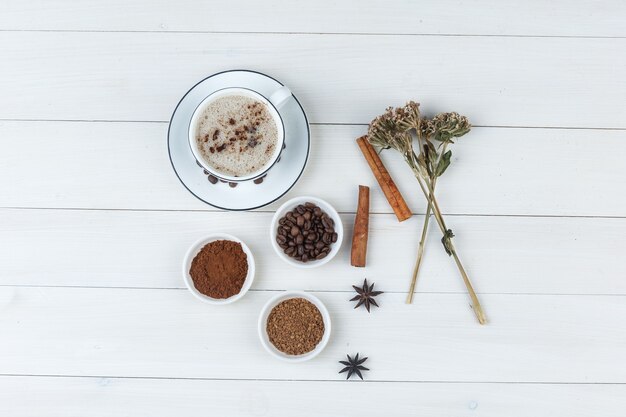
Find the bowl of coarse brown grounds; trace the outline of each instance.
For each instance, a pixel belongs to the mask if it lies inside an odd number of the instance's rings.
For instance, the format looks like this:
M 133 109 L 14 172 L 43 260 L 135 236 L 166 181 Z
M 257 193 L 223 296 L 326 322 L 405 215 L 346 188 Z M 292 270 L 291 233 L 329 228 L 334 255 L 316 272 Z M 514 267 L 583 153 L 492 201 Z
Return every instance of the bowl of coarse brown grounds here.
M 261 311 L 258 323 L 258 332 L 262 345 L 270 354 L 279 359 L 291 362 L 301 362 L 309 360 L 318 355 L 325 347 L 329 340 L 331 332 L 331 323 L 328 311 L 324 304 L 316 297 L 308 293 L 297 291 L 286 291 L 275 296 L 268 301 Z
M 183 276 L 185 284 L 194 297 L 206 303 L 216 305 L 228 304 L 238 300 L 245 295 L 251 286 L 255 273 L 255 265 L 252 253 L 247 245 L 235 236 L 222 233 L 216 233 L 205 237 L 194 243 L 186 253 L 183 263 Z

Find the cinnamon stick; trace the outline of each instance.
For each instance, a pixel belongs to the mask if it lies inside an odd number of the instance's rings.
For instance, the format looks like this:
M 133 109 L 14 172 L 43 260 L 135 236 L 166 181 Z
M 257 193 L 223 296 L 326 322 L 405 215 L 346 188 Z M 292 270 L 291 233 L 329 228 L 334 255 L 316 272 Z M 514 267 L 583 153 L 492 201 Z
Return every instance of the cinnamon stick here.
M 383 192 L 394 212 L 399 222 L 406 220 L 411 217 L 412 213 L 390 175 L 373 147 L 367 140 L 366 136 L 362 136 L 356 140 L 364 156 Z
M 358 202 L 353 233 L 351 253 L 351 265 L 357 267 L 365 267 L 366 263 L 366 258 L 369 227 L 369 203 L 370 199 L 369 187 L 360 185 L 359 186 Z

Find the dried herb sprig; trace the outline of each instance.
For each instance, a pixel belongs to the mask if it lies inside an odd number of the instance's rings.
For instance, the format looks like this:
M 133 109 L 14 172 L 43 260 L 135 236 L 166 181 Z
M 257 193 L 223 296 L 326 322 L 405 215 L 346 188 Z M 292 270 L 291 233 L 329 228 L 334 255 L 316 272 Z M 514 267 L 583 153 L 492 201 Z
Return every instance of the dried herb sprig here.
M 429 173 L 433 191 L 435 190 L 437 180 L 446 170 L 450 164 L 451 156 L 451 151 L 447 151 L 447 145 L 454 143 L 453 139 L 463 136 L 470 131 L 471 126 L 467 118 L 456 113 L 440 113 L 432 119 L 424 119 L 420 125 L 421 129 L 415 128 L 419 143 L 427 143 L 425 150 L 428 149 L 426 155 L 432 155 L 432 140 L 440 141 L 439 145 L 442 149 L 438 154 L 434 167 L 426 168 Z M 415 265 L 407 299 L 407 303 L 411 303 L 413 298 L 417 278 L 423 257 L 432 206 L 433 205 L 429 204 L 426 211 Z M 448 255 L 453 255 L 450 247 L 451 239 L 454 235 L 452 231 L 448 229 L 442 238 L 442 243 Z
M 421 118 L 418 103 L 411 101 L 402 107 L 396 108 L 389 107 L 385 112 L 370 123 L 368 131 L 368 139 L 372 145 L 385 149 L 393 149 L 401 153 L 405 161 L 412 170 L 428 203 L 418 254 L 407 302 L 411 302 L 417 276 L 423 255 L 430 214 L 432 210 L 443 236 L 441 240 L 447 254 L 452 256 L 465 284 L 472 301 L 472 306 L 480 324 L 486 323 L 486 317 L 452 241 L 454 234 L 446 225 L 434 193 L 437 178 L 445 172 L 451 162 L 451 151 L 446 150 L 449 144 L 454 143 L 453 139 L 464 135 L 472 128 L 466 118 L 456 113 L 442 113 L 430 120 Z M 418 150 L 415 152 L 413 134 L 417 137 Z M 440 142 L 440 152 L 434 144 L 433 140 Z

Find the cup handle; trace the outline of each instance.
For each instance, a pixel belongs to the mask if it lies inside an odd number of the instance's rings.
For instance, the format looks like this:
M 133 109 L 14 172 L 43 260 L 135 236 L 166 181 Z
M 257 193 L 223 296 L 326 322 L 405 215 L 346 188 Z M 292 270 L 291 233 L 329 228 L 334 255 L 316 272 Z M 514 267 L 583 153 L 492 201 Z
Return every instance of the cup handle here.
M 269 97 L 269 101 L 278 109 L 283 106 L 292 95 L 291 91 L 287 87 L 283 86 L 277 90 Z

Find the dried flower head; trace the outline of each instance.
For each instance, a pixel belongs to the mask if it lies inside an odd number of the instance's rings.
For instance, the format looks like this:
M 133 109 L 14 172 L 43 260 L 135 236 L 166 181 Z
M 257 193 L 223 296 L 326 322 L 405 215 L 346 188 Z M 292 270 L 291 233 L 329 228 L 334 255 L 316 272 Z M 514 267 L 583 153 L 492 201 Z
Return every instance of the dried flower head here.
M 404 154 L 412 150 L 412 139 L 406 128 L 400 122 L 396 109 L 389 107 L 384 113 L 373 120 L 370 124 L 368 130 L 368 140 L 372 145 L 387 149 L 392 148 Z
M 454 112 L 450 113 L 441 113 L 435 116 L 432 120 L 432 128 L 434 132 L 433 135 L 435 139 L 441 142 L 453 143 L 452 138 L 463 136 L 471 130 L 471 125 L 466 117 Z
M 394 110 L 394 116 L 397 121 L 399 127 L 406 131 L 413 129 L 420 131 L 421 120 L 419 108 L 419 103 L 412 101 L 408 101 L 403 107 L 399 107 Z
M 421 121 L 420 126 L 419 134 L 420 134 L 422 138 L 428 138 L 434 135 L 435 133 L 435 126 L 432 120 L 423 118 Z

